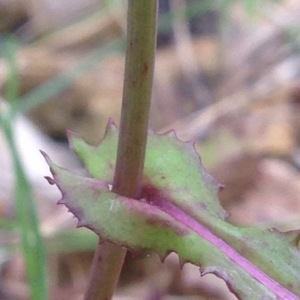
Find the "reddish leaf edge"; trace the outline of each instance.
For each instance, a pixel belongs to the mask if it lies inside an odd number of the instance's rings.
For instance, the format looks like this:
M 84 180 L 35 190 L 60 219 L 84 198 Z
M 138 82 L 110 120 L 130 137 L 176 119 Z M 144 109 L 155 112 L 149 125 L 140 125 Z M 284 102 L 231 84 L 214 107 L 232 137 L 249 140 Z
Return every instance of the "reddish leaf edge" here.
M 265 286 L 280 299 L 295 300 L 300 298 L 278 283 L 240 254 L 234 249 L 204 226 L 190 216 L 165 198 L 160 197 L 156 198 L 151 197 L 151 202 L 149 199 L 145 198 L 146 203 L 163 211 L 170 216 L 193 231 L 219 249 L 235 263 L 248 272 L 252 277 Z M 50 184 L 58 187 L 62 194 L 62 198 L 56 203 L 66 206 L 71 213 L 76 217 L 78 221 L 77 228 L 84 227 L 91 229 L 95 232 L 95 228 L 91 228 L 88 224 L 80 222 L 82 212 L 76 209 L 66 202 L 64 200 L 65 195 L 63 190 L 61 189 L 54 170 L 50 167 L 53 178 L 49 177 L 45 177 Z M 208 274 L 213 274 L 225 281 L 225 282 L 230 291 L 238 297 L 239 296 L 229 282 L 226 281 L 223 276 L 216 271 L 207 269 L 206 270 L 202 270 L 200 265 L 200 272 L 201 276 Z M 98 188 L 109 189 L 109 185 L 101 180 L 90 178 Z M 128 249 L 133 255 L 137 253 L 137 249 L 132 249 L 125 244 L 121 245 L 113 241 L 104 239 L 99 235 L 102 241 L 103 242 L 107 241 Z M 48 164 L 51 165 L 51 161 L 47 154 L 42 151 L 41 152 Z M 163 257 L 159 257 L 163 262 L 169 254 L 176 251 L 170 249 Z M 181 267 L 189 261 L 181 261 L 180 263 Z M 131 201 L 137 201 L 139 200 L 127 198 Z M 178 230 L 177 234 L 184 234 L 184 232 L 179 232 Z
M 236 251 L 217 236 L 211 233 L 209 229 L 199 223 L 199 220 L 194 219 L 192 215 L 190 215 L 181 208 L 177 207 L 167 199 L 162 200 L 154 199 L 152 198 L 149 204 L 157 207 L 171 216 L 178 221 L 182 223 L 208 241 L 217 248 L 225 249 L 223 253 L 240 266 L 247 271 L 251 269 L 249 273 L 258 281 L 260 282 L 281 299 L 300 299 L 295 294 L 288 290 L 270 277 Z M 201 277 L 207 274 L 213 274 L 224 280 L 230 291 L 238 297 L 231 285 L 224 279 L 223 275 L 213 270 L 203 271 L 199 265 Z M 109 119 L 104 136 L 100 141 L 104 140 L 108 131 L 118 131 L 117 127 L 112 119 Z M 175 131 L 171 129 L 167 133 L 157 134 L 160 136 L 166 136 L 173 137 L 179 140 Z M 127 248 L 134 256 L 136 253 L 135 249 L 131 249 L 126 245 L 121 245 L 113 241 L 102 239 L 102 242 L 108 241 L 122 247 Z M 297 241 L 299 238 L 299 231 L 290 231 L 283 234 L 290 234 L 294 243 L 298 244 L 293 234 L 297 234 Z M 70 142 L 73 137 L 78 137 L 80 135 L 70 130 L 66 133 Z M 96 182 L 103 184 L 103 188 L 108 188 L 109 182 L 108 184 L 98 179 L 92 179 Z M 186 141 L 185 143 L 192 147 L 197 153 L 194 141 Z M 224 185 L 220 184 L 211 176 L 211 180 L 215 182 L 220 190 L 224 189 Z M 57 202 L 66 206 L 70 212 L 78 218 L 74 212 L 61 200 Z M 53 178 L 45 177 L 50 184 L 55 184 L 59 187 Z M 170 253 L 175 251 L 169 250 L 164 256 L 159 258 L 163 261 Z M 86 224 L 83 224 L 78 221 L 77 227 L 87 227 Z M 45 153 L 41 151 L 47 162 L 48 158 L 49 159 Z M 149 135 L 157 135 L 153 131 L 149 131 Z M 181 267 L 189 261 L 180 262 Z M 270 229 L 270 231 L 275 231 L 282 233 L 276 229 Z M 129 199 L 132 201 L 138 201 L 135 199 Z M 63 197 L 63 191 L 60 189 Z M 208 238 L 206 235 L 212 235 Z M 227 254 L 231 251 L 231 255 Z M 227 218 L 228 214 L 224 217 Z M 94 231 L 91 227 L 90 229 Z

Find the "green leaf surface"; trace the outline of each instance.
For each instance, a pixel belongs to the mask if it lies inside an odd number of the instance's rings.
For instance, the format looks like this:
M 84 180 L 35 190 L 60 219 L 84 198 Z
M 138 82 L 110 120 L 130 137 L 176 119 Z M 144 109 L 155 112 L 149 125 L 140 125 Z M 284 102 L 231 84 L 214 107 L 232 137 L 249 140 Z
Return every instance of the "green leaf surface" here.
M 109 190 L 108 184 L 112 184 L 118 132 L 114 125 L 110 124 L 100 145 L 96 147 L 88 145 L 82 140 L 74 135 L 70 137 L 71 146 L 82 160 L 93 178 L 81 177 L 57 166 L 47 159 L 54 177 L 48 181 L 58 186 L 64 196 L 59 203 L 66 205 L 79 220 L 78 227 L 83 226 L 91 229 L 103 239 L 135 251 L 142 249 L 154 250 L 163 258 L 171 251 L 177 252 L 182 263 L 189 261 L 199 266 L 202 275 L 212 273 L 223 279 L 233 293 L 242 299 L 299 299 L 300 291 L 300 257 L 297 245 L 299 236 L 298 231 L 284 234 L 274 230 L 261 230 L 253 228 L 242 228 L 234 226 L 226 221 L 226 213 L 219 203 L 217 196 L 219 186 L 205 170 L 192 144 L 179 141 L 172 132 L 165 135 L 149 135 L 148 140 L 142 193 L 143 199 L 137 200 L 116 195 Z

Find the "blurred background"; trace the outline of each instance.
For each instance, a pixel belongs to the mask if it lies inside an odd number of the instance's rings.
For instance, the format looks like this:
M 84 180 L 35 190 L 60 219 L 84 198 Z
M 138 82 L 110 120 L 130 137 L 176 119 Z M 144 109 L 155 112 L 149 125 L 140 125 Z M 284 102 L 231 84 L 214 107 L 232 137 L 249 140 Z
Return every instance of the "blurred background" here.
M 66 131 L 70 128 L 92 144 L 100 142 L 109 116 L 119 123 L 122 93 L 126 24 L 126 1 L 107 0 L 0 0 L 0 250 L 0 300 L 23 300 L 48 293 L 49 299 L 82 299 L 97 238 L 86 229 L 75 229 L 76 222 L 65 208 L 55 204 L 61 195 L 56 188 L 47 184 L 44 177 L 50 173 L 39 151 L 46 151 L 57 164 L 84 173 L 84 169 L 67 145 Z M 226 187 L 220 194 L 220 202 L 230 213 L 229 222 L 245 226 L 275 227 L 285 231 L 300 228 L 300 24 L 300 0 L 159 0 L 159 28 L 150 127 L 158 133 L 174 128 L 181 140 L 195 140 L 204 165 Z M 236 299 L 227 289 L 224 283 L 210 275 L 200 278 L 198 267 L 185 265 L 181 273 L 176 254 L 171 254 L 162 265 L 156 255 L 143 253 L 134 257 L 128 254 L 115 299 Z M 45 295 L 34 299 L 48 299 Z

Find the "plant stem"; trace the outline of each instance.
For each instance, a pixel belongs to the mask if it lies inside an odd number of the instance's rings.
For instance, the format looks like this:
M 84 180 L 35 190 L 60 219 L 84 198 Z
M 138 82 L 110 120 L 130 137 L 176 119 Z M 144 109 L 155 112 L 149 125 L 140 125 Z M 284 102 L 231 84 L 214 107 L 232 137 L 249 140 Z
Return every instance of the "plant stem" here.
M 147 139 L 147 132 L 151 99 L 156 41 L 157 7 L 157 0 L 128 0 L 127 29 L 127 45 L 122 109 L 116 166 L 112 191 L 118 194 L 132 198 L 138 199 L 140 195 Z M 125 249 L 109 243 L 99 244 L 94 259 L 92 269 L 85 300 L 94 300 L 111 299 L 121 271 L 126 252 Z

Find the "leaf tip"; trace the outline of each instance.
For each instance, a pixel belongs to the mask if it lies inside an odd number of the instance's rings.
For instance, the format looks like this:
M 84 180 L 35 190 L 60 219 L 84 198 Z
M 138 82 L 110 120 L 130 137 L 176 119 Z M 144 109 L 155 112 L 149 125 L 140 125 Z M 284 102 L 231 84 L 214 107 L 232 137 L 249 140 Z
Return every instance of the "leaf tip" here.
M 169 137 L 172 137 L 178 139 L 177 136 L 177 135 L 174 129 L 171 129 L 169 130 L 163 134 Z
M 56 202 L 58 203 L 56 204 L 61 205 L 65 205 L 66 203 L 64 199 L 65 198 L 62 198 Z
M 49 164 L 50 160 L 50 159 L 47 153 L 42 150 L 39 150 L 42 155 L 48 164 Z
M 68 142 L 72 149 L 72 144 L 74 143 L 72 143 L 74 139 L 79 137 L 79 135 L 74 131 L 70 129 L 68 129 L 66 133 L 68 141 Z
M 56 183 L 54 179 L 49 176 L 44 176 L 44 177 L 50 185 L 55 185 Z
M 47 153 L 41 150 L 40 151 L 40 152 L 44 158 L 47 164 L 49 165 L 51 173 L 53 173 L 53 170 L 54 164 L 50 158 Z
M 218 182 L 218 184 L 217 182 L 219 191 L 220 193 L 223 189 L 224 191 L 225 185 L 223 184 Z
M 46 162 L 50 168 L 50 172 L 52 173 L 53 177 L 54 178 L 52 178 L 48 176 L 43 177 L 47 180 L 50 185 L 53 185 L 58 183 L 55 180 L 55 173 L 54 169 L 55 165 L 54 164 L 51 160 L 47 153 L 43 152 L 45 151 L 40 150 L 40 152 L 43 156 Z
M 105 135 L 110 132 L 113 132 L 118 130 L 116 125 L 113 119 L 110 117 L 108 120 L 105 131 Z

